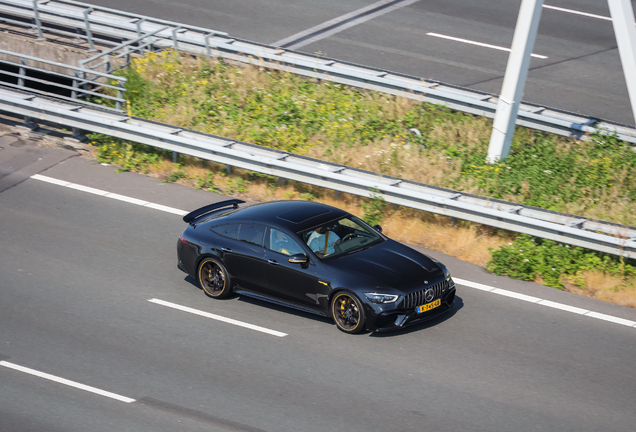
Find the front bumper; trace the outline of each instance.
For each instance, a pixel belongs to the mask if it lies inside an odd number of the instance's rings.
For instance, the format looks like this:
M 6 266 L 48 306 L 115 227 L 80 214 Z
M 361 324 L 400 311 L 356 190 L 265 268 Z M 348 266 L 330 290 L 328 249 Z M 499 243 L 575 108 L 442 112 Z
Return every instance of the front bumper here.
M 367 311 L 367 330 L 378 332 L 392 331 L 397 330 L 433 319 L 449 311 L 453 308 L 455 301 L 456 288 L 453 284 L 444 295 L 441 299 L 441 305 L 433 309 L 423 313 L 418 313 L 415 307 L 406 309 L 399 309 L 372 311 L 374 310 Z

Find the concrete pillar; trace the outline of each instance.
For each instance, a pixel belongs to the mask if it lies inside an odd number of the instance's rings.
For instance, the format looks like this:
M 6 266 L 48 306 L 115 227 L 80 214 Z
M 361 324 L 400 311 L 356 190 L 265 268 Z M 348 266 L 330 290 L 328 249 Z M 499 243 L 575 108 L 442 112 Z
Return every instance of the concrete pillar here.
M 543 4 L 543 0 L 522 0 L 501 92 L 495 116 L 491 138 L 488 151 L 487 162 L 494 163 L 508 156 L 515 127 L 518 109 L 523 93 L 534 44 L 539 24 Z

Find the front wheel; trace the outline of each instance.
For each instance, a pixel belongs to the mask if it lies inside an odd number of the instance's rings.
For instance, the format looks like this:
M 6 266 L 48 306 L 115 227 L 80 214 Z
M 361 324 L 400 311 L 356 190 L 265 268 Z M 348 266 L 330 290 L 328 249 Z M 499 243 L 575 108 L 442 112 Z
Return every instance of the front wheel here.
M 228 273 L 220 262 L 212 258 L 207 258 L 203 260 L 199 266 L 198 277 L 200 283 L 204 291 L 208 296 L 219 299 L 226 298 L 231 294 L 230 279 Z
M 331 305 L 331 312 L 336 325 L 343 332 L 352 334 L 361 332 L 364 330 L 365 322 L 365 317 L 363 308 L 359 300 L 354 296 L 344 292 L 336 294 L 332 300 Z

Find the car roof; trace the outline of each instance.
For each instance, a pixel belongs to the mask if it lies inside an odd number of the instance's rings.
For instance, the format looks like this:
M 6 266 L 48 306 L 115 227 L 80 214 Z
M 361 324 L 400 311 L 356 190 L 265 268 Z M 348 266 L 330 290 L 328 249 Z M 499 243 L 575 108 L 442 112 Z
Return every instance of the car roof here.
M 349 215 L 346 211 L 325 204 L 308 201 L 292 200 L 286 200 L 284 201 L 274 201 L 249 205 L 241 207 L 222 216 L 214 221 L 221 223 L 228 223 L 230 220 L 238 222 L 252 222 L 278 226 L 286 228 L 294 232 L 299 232 L 342 217 Z

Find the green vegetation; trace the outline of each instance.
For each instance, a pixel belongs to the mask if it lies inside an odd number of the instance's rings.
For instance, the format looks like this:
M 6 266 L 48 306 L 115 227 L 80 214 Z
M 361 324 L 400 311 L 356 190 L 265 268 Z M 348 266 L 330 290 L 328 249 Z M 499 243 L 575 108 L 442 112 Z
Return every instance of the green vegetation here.
M 492 121 L 437 106 L 251 66 L 235 66 L 213 59 L 192 59 L 166 49 L 160 53 L 150 53 L 119 73 L 128 79 L 126 95 L 133 115 L 200 131 L 433 185 L 537 207 L 636 226 L 636 154 L 631 147 L 610 134 L 597 133 L 584 142 L 517 127 L 509 158 L 497 164 L 485 164 Z M 540 278 L 549 286 L 563 287 L 564 280 L 580 281 L 579 273 L 593 268 L 624 279 L 634 277 L 633 267 L 617 258 L 521 236 L 510 245 L 494 251 L 488 269 L 496 273 L 530 280 Z M 93 136 L 100 160 L 143 172 L 157 166 L 168 157 L 167 152 L 100 136 Z M 220 188 L 210 174 L 200 173 L 192 177 L 197 187 L 217 192 L 245 192 L 252 179 L 243 177 Z M 385 204 L 377 193 L 363 204 L 365 219 L 378 223 L 386 214 Z M 168 175 L 168 181 L 183 179 L 185 174 L 177 168 Z M 271 178 L 268 187 L 275 188 L 277 179 Z M 313 199 L 316 191 L 302 192 Z M 422 136 L 409 132 L 416 128 Z
M 563 289 L 565 281 L 583 287 L 584 282 L 581 276 L 583 272 L 593 270 L 601 272 L 623 280 L 636 276 L 636 262 L 632 260 L 625 260 L 617 256 L 591 251 L 578 247 L 561 244 L 553 241 L 529 236 L 524 234 L 520 236 L 507 246 L 503 246 L 496 250 L 491 249 L 492 257 L 486 267 L 490 272 L 500 275 L 506 275 L 516 279 L 533 281 L 541 278 L 547 286 Z

